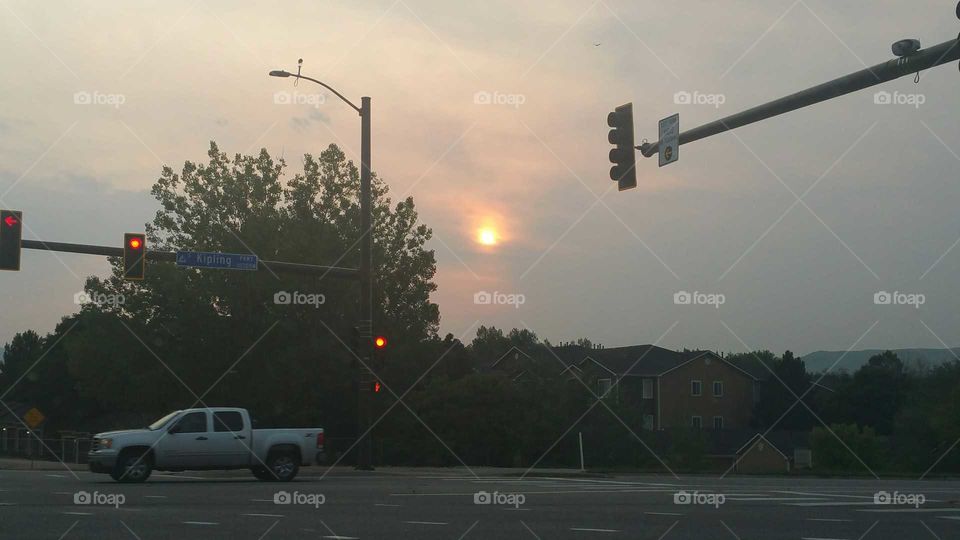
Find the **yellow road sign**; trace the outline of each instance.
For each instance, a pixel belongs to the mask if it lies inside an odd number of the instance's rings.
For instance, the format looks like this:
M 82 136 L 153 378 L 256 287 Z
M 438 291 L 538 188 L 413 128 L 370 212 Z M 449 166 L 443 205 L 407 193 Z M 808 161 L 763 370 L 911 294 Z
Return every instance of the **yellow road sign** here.
M 45 416 L 36 408 L 32 408 L 26 412 L 23 417 L 24 420 L 31 429 L 33 429 L 40 425 L 45 419 Z

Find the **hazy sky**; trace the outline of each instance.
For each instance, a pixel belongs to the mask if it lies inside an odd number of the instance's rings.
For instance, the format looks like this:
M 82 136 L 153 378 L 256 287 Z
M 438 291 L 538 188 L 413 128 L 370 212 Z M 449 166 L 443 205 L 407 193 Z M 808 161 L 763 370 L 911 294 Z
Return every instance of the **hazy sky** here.
M 656 139 L 657 120 L 678 111 L 685 129 L 891 58 L 891 42 L 916 37 L 926 46 L 952 39 L 960 29 L 952 1 L 870 1 L 666 2 L 609 0 L 566 2 L 462 2 L 414 0 L 298 2 L 35 2 L 0 0 L 0 93 L 0 207 L 24 210 L 27 238 L 119 245 L 123 232 L 141 230 L 157 210 L 149 191 L 165 163 L 179 170 L 185 160 L 204 160 L 210 139 L 229 154 L 267 149 L 288 159 L 292 176 L 301 155 L 337 143 L 358 160 L 360 126 L 355 113 L 314 86 L 265 76 L 270 69 L 296 69 L 296 59 L 304 58 L 304 73 L 324 80 L 352 98 L 373 97 L 373 168 L 389 183 L 394 198 L 413 194 L 423 221 L 434 229 L 442 330 L 471 339 L 476 324 L 529 328 L 554 342 L 585 336 L 609 346 L 656 342 L 667 347 L 794 350 L 954 346 L 960 342 L 960 291 L 955 284 L 960 266 L 960 219 L 954 201 L 960 200 L 960 78 L 954 65 L 924 72 L 919 85 L 907 78 L 682 147 L 678 163 L 659 169 L 655 159 L 638 159 L 639 188 L 622 194 L 608 178 L 606 114 L 617 105 L 633 101 L 637 139 Z M 0 341 L 27 327 L 49 332 L 62 315 L 78 310 L 72 299 L 87 275 L 107 272 L 103 258 L 24 251 L 21 272 L 0 274 L 0 320 Z M 522 306 L 474 304 L 479 291 L 524 295 Z M 673 296 L 681 291 L 706 293 L 699 300 L 723 298 L 722 306 L 676 304 Z M 873 296 L 882 291 L 924 295 L 920 306 L 892 304 L 922 297 L 901 295 L 890 305 L 876 305 Z M 496 230 L 498 245 L 486 248 L 475 241 L 482 226 Z M 891 92 L 893 104 L 874 103 L 877 90 Z M 696 104 L 675 103 L 677 92 L 688 92 Z

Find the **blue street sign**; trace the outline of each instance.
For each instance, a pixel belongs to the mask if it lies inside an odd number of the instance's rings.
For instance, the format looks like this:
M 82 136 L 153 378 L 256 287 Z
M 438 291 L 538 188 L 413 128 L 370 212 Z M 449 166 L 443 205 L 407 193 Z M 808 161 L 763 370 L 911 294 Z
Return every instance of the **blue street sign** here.
M 258 266 L 258 256 L 249 254 L 238 254 L 211 252 L 200 252 L 178 251 L 176 257 L 176 262 L 177 266 L 206 268 L 256 271 Z

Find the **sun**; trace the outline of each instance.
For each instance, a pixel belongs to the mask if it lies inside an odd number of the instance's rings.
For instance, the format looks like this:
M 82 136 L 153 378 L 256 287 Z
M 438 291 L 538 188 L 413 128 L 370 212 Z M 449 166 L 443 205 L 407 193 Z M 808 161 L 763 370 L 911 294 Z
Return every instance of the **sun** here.
M 480 244 L 488 246 L 494 246 L 497 242 L 497 236 L 496 231 L 490 228 L 483 228 L 478 231 L 478 235 L 477 239 Z

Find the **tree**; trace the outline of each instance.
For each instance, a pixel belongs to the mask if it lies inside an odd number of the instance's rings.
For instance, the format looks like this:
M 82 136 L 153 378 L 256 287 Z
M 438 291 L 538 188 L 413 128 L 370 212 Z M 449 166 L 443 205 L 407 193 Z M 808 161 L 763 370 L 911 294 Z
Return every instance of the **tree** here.
M 86 322 L 65 339 L 71 351 L 71 369 L 82 393 L 105 405 L 149 417 L 174 407 L 226 404 L 250 407 L 264 423 L 324 424 L 330 433 L 353 432 L 353 357 L 348 348 L 350 330 L 357 318 L 358 288 L 355 283 L 272 272 L 233 272 L 176 268 L 169 264 L 149 264 L 145 281 L 123 281 L 119 261 L 114 259 L 111 277 L 88 279 L 87 292 L 123 295 L 119 305 L 87 305 L 80 314 Z M 186 162 L 179 173 L 165 166 L 152 190 L 161 207 L 147 229 L 149 247 L 160 249 L 256 253 L 262 260 L 281 260 L 322 265 L 357 266 L 360 229 L 358 169 L 334 144 L 317 156 L 305 155 L 302 170 L 284 184 L 285 161 L 273 159 L 264 149 L 257 155 L 236 155 L 232 160 L 211 142 L 206 163 Z M 373 176 L 373 198 L 376 331 L 392 336 L 391 349 L 435 339 L 439 321 L 439 309 L 430 299 L 436 267 L 433 252 L 424 248 L 433 233 L 420 223 L 411 197 L 392 206 L 385 183 Z M 281 303 L 275 295 L 295 292 L 314 296 L 310 304 Z

